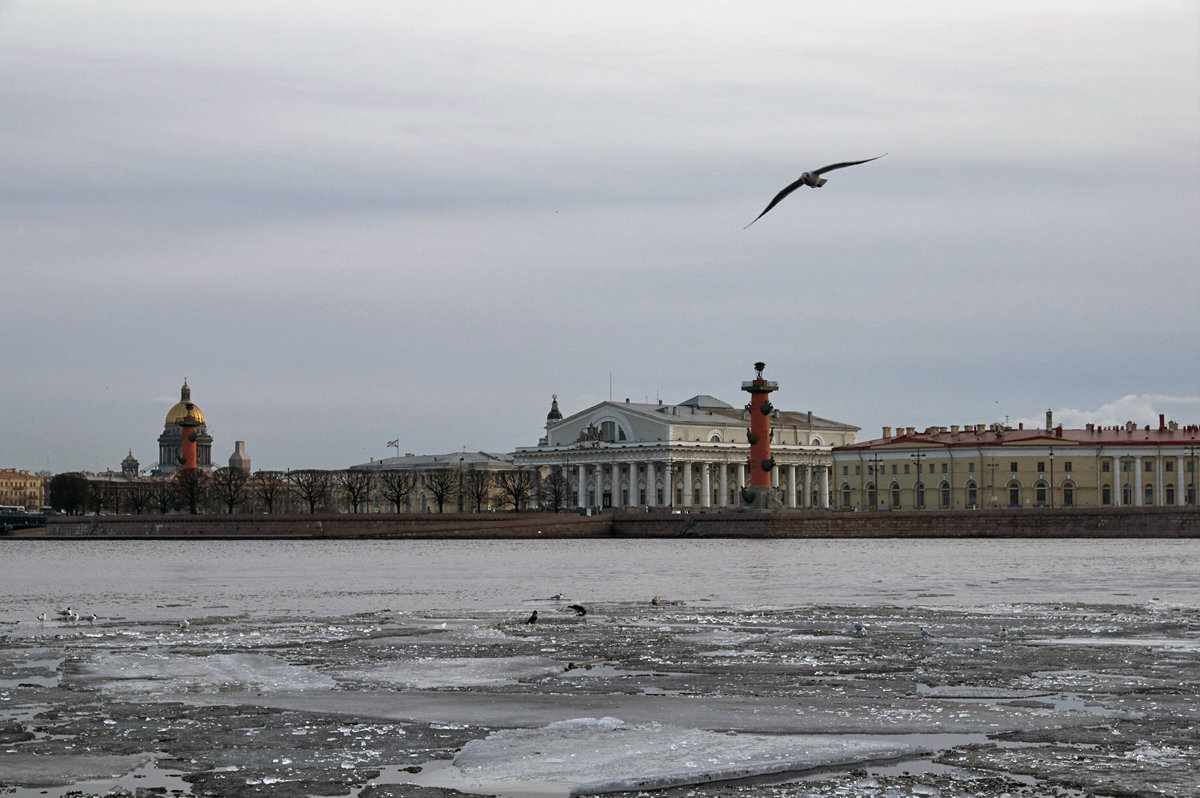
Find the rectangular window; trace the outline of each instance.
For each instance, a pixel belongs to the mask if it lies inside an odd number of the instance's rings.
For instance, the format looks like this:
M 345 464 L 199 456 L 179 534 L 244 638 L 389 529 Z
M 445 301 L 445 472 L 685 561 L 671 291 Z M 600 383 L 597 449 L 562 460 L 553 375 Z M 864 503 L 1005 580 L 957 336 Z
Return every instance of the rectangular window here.
M 1018 473 L 1018 463 L 1015 461 L 1010 461 L 1010 473 Z
M 1037 471 L 1040 473 L 1044 473 L 1046 470 L 1045 465 L 1045 461 L 1039 461 L 1037 464 Z
M 1152 473 L 1155 469 L 1153 460 L 1146 460 L 1144 463 L 1144 471 L 1147 473 Z
M 843 466 L 843 476 L 849 475 L 848 474 L 848 466 Z
M 1072 473 L 1072 461 L 1064 461 L 1063 466 L 1065 473 Z
M 1173 472 L 1174 461 L 1170 460 L 1164 460 L 1164 466 L 1165 472 L 1169 473 Z
M 1110 462 L 1106 460 L 1106 461 L 1102 462 L 1102 466 L 1101 469 L 1102 473 L 1110 473 Z
M 894 463 L 892 466 L 892 473 L 893 475 L 897 474 L 897 467 Z
M 861 466 L 857 465 L 855 467 L 855 474 L 856 476 L 861 475 Z
M 904 467 L 904 474 L 909 474 L 910 472 L 910 468 L 909 464 L 904 464 L 903 469 Z
M 968 463 L 968 472 L 971 473 L 975 473 L 975 464 L 973 461 Z
M 941 473 L 945 474 L 948 473 L 948 464 L 946 463 L 942 463 L 941 466 Z

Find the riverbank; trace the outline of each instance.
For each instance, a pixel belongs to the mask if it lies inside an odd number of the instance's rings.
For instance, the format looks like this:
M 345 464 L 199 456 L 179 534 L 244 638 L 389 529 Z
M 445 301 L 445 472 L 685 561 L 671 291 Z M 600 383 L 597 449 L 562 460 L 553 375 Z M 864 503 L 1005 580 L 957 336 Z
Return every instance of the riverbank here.
M 947 511 L 836 512 L 828 511 L 736 512 L 619 512 L 596 515 L 529 513 L 306 515 L 170 515 L 50 517 L 44 529 L 13 532 L 10 539 L 70 538 L 275 539 L 344 538 L 481 539 L 562 538 L 1006 538 L 1200 538 L 1200 509 L 1145 507 L 1140 508 Z

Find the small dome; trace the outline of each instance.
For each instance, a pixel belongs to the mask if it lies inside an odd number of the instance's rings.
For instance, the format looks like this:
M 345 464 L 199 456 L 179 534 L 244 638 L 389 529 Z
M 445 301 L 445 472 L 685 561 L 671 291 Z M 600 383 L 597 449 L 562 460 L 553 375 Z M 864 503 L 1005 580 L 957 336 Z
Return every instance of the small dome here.
M 136 462 L 136 458 L 132 454 L 130 449 L 126 458 L 124 458 L 123 462 Z
M 557 396 L 555 393 L 552 397 L 552 405 L 547 417 L 547 422 L 561 421 L 563 417 L 557 403 Z

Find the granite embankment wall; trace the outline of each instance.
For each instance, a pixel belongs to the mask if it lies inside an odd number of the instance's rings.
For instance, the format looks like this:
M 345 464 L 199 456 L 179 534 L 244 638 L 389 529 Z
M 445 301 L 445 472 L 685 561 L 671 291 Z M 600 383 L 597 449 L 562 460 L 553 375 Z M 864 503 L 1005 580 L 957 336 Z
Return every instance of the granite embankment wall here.
M 1064 509 L 954 511 L 830 512 L 626 512 L 598 515 L 520 513 L 388 515 L 203 515 L 52 517 L 45 529 L 13 534 L 20 537 L 189 538 L 472 538 L 723 537 L 762 538 L 971 538 L 1098 537 L 1121 538 L 1200 538 L 1200 510 L 1194 507 L 1182 508 L 1145 507 L 1100 510 Z

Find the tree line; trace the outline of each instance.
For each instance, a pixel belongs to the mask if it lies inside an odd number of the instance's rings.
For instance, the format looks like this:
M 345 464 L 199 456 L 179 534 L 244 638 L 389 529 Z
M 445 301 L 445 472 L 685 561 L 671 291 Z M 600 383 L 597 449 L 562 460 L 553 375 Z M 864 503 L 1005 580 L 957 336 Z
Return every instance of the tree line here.
M 489 471 L 472 467 L 413 470 L 358 469 L 336 470 L 310 469 L 252 472 L 224 466 L 210 472 L 190 469 L 166 478 L 145 478 L 122 481 L 96 480 L 76 472 L 58 474 L 49 481 L 49 504 L 54 510 L 71 514 L 237 513 L 342 512 L 479 512 L 497 510 L 523 511 L 534 508 L 555 512 L 568 507 L 570 484 L 557 470 L 544 477 L 536 468 Z

